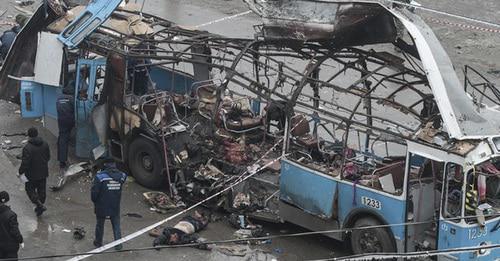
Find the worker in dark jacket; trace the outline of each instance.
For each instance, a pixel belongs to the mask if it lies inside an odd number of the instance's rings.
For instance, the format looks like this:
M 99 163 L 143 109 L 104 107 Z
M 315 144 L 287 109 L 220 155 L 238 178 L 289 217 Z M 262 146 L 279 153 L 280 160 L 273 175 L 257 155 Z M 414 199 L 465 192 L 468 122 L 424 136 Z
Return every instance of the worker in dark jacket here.
M 98 247 L 102 246 L 103 240 L 104 224 L 106 219 L 110 218 L 112 225 L 114 239 L 117 240 L 121 238 L 120 219 L 120 206 L 122 187 L 127 177 L 125 173 L 117 169 L 115 163 L 104 163 L 104 169 L 96 174 L 91 190 L 91 199 L 94 204 L 97 223 L 96 224 L 94 245 Z M 115 246 L 116 250 L 122 250 L 122 244 Z
M 25 185 L 26 193 L 33 204 L 35 204 L 35 211 L 38 217 L 46 210 L 45 204 L 46 196 L 46 180 L 48 176 L 48 163 L 50 159 L 50 150 L 48 144 L 40 137 L 38 137 L 38 132 L 36 128 L 32 127 L 28 131 L 29 140 L 27 145 L 22 149 L 22 161 L 19 170 L 20 175 L 25 175 L 27 179 Z
M 63 89 L 63 93 L 58 97 L 56 104 L 58 119 L 58 126 L 59 132 L 57 144 L 58 146 L 58 157 L 59 165 L 61 169 L 65 169 L 67 166 L 67 162 L 68 148 L 71 135 L 71 131 L 75 125 L 74 112 L 74 96 L 71 94 L 75 93 L 71 91 L 71 86 L 67 86 L 67 87 Z
M 0 37 L 0 40 L 2 44 L 0 48 L 0 55 L 3 61 L 5 59 L 18 33 L 20 28 L 17 26 L 15 26 L 9 30 L 5 31 Z
M 6 57 L 17 35 L 25 24 L 29 18 L 23 15 L 19 14 L 15 17 L 17 24 L 9 30 L 5 31 L 0 37 L 1 44 L 0 49 L 0 57 L 1 57 L 3 61 Z
M 17 259 L 20 246 L 23 246 L 23 238 L 20 232 L 16 214 L 11 210 L 9 206 L 5 205 L 9 200 L 9 195 L 5 190 L 0 193 L 0 259 L 9 258 L 13 259 Z

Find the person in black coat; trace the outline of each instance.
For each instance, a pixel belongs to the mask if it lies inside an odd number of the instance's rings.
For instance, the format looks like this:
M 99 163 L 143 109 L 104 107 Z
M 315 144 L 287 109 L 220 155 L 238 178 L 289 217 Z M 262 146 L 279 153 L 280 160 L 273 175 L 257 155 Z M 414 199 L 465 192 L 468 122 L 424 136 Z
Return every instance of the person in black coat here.
M 74 97 L 72 89 L 75 86 L 68 86 L 63 89 L 62 95 L 59 96 L 57 100 L 56 105 L 58 117 L 58 126 L 59 132 L 57 144 L 58 148 L 57 158 L 58 156 L 59 165 L 61 169 L 65 169 L 67 166 L 67 160 L 69 141 L 70 143 L 71 132 L 75 124 L 74 109 Z
M 23 246 L 23 238 L 19 230 L 19 225 L 17 219 L 17 215 L 11 210 L 9 206 L 5 205 L 9 200 L 9 195 L 5 190 L 0 193 L 0 259 L 9 258 L 14 259 L 18 259 L 18 252 L 19 248 Z
M 22 149 L 22 161 L 18 171 L 20 175 L 25 175 L 28 181 L 25 184 L 26 193 L 33 204 L 35 204 L 35 211 L 37 216 L 40 216 L 47 209 L 44 205 L 46 200 L 46 180 L 48 176 L 48 163 L 50 159 L 50 150 L 48 144 L 40 137 L 38 137 L 38 132 L 36 128 L 32 127 L 28 131 L 29 140 L 27 145 Z
M 9 30 L 5 31 L 0 37 L 1 44 L 0 49 L 0 57 L 3 61 L 5 59 L 11 47 L 20 31 L 29 18 L 23 15 L 19 14 L 16 17 L 16 21 L 18 24 L 13 27 Z
M 0 40 L 2 44 L 0 47 L 0 56 L 3 61 L 6 57 L 16 37 L 20 30 L 19 26 L 15 26 L 9 30 L 5 31 L 0 37 Z
M 104 169 L 97 173 L 94 179 L 91 191 L 91 199 L 94 204 L 97 223 L 96 224 L 94 246 L 101 247 L 103 242 L 104 224 L 106 219 L 110 218 L 112 225 L 114 239 L 117 240 L 121 238 L 120 219 L 120 206 L 122 187 L 127 177 L 125 173 L 117 169 L 114 163 L 104 163 Z M 122 250 L 122 244 L 115 246 L 116 250 Z

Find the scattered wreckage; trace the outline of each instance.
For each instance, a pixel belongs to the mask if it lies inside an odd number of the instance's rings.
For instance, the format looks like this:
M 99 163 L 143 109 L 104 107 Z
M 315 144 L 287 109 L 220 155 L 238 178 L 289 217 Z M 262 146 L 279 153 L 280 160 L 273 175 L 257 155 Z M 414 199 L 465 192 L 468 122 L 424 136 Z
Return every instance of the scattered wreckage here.
M 377 1 L 276 1 L 246 0 L 250 7 L 265 19 L 254 39 L 235 39 L 180 27 L 162 18 L 139 12 L 127 6 L 115 8 L 120 1 L 94 1 L 87 8 L 76 7 L 59 18 L 53 13 L 54 22 L 43 28 L 41 36 L 62 41 L 65 47 L 55 40 L 52 50 L 59 45 L 63 75 L 75 74 L 75 105 L 77 128 L 77 155 L 90 157 L 92 150 L 101 156 L 107 149 L 109 156 L 126 166 L 139 183 L 145 186 L 165 189 L 189 203 L 203 199 L 238 180 L 250 170 L 281 157 L 279 164 L 272 164 L 224 197 L 209 203 L 210 207 L 220 207 L 235 213 L 272 221 L 288 221 L 316 231 L 347 228 L 346 233 L 329 233 L 332 238 L 350 241 L 354 253 L 401 252 L 491 245 L 499 240 L 500 208 L 499 164 L 500 144 L 500 118 L 498 89 L 475 71 L 467 75 L 464 90 L 446 53 L 430 28 L 415 14 L 400 6 Z M 20 90 L 24 114 L 50 117 L 44 111 L 31 114 L 26 105 L 33 105 L 37 99 L 37 72 L 35 68 L 34 84 Z M 461 260 L 499 258 L 500 250 L 454 255 Z M 405 26 L 408 35 L 401 35 L 397 25 Z M 42 45 L 35 57 L 46 57 L 40 50 L 48 49 Z M 67 76 L 55 85 L 68 85 Z M 394 44 L 401 52 L 394 52 Z

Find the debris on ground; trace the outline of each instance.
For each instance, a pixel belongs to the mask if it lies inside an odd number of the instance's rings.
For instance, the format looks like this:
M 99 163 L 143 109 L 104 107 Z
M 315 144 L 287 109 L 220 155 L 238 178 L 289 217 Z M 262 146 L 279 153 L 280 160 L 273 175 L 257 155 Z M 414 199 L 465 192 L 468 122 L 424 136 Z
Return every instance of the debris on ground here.
M 240 229 L 236 231 L 235 230 L 234 236 L 239 239 L 244 239 L 253 237 L 252 234 L 252 230 L 250 229 Z
M 278 259 L 271 254 L 259 249 L 252 249 L 248 246 L 242 245 L 218 245 L 213 248 L 209 256 L 208 260 L 213 261 L 275 261 Z
M 68 178 L 73 177 L 79 176 L 80 174 L 84 174 L 90 172 L 91 168 L 91 164 L 88 162 L 81 162 L 70 165 L 67 169 L 61 171 L 57 184 L 55 186 L 51 186 L 50 188 L 53 192 L 61 190 L 64 186 Z
M 140 214 L 136 213 L 128 213 L 124 214 L 124 216 L 136 218 L 142 218 L 144 217 Z
M 18 133 L 5 133 L 1 135 L 7 137 L 18 136 L 26 136 L 28 135 L 24 132 L 20 132 Z
M 251 203 L 250 200 L 250 196 L 241 192 L 239 192 L 235 197 L 233 200 L 233 207 L 236 209 L 243 209 L 249 207 Z
M 146 201 L 151 205 L 151 209 L 159 213 L 166 213 L 170 210 L 175 209 L 179 207 L 179 204 L 178 204 L 166 194 L 162 192 L 144 192 L 143 195 Z
M 16 3 L 17 4 L 21 6 L 29 6 L 33 4 L 34 4 L 35 1 L 33 0 L 17 0 Z
M 73 238 L 77 240 L 80 240 L 84 238 L 86 234 L 86 232 L 84 228 L 80 226 L 76 227 L 75 227 L 73 231 Z
M 211 160 L 208 161 L 206 165 L 201 164 L 199 170 L 195 171 L 194 179 L 195 178 L 201 180 L 208 180 L 217 181 L 222 178 L 224 177 L 224 173 L 218 169 L 218 168 L 211 164 Z

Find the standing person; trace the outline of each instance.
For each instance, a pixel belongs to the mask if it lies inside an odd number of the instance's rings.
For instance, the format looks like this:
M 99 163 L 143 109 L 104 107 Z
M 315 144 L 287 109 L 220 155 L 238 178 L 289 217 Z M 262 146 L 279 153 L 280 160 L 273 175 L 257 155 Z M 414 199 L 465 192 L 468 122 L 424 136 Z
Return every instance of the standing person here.
M 46 180 L 48 176 L 48 163 L 50 159 L 50 150 L 48 144 L 40 137 L 38 137 L 38 130 L 33 127 L 28 130 L 29 141 L 22 151 L 22 161 L 18 171 L 20 175 L 24 174 L 28 180 L 25 184 L 26 193 L 31 201 L 35 206 L 34 210 L 37 216 L 41 216 L 43 212 L 47 210 L 45 206 L 44 206 L 46 198 Z
M 26 23 L 29 18 L 21 14 L 18 14 L 15 19 L 16 19 L 17 25 L 16 25 L 9 30 L 5 31 L 0 37 L 1 44 L 0 49 L 0 56 L 3 61 L 6 57 L 17 35 L 21 30 L 22 28 Z
M 9 258 L 18 259 L 18 252 L 19 248 L 24 246 L 23 238 L 19 230 L 19 225 L 17 219 L 17 215 L 11 210 L 9 206 L 5 205 L 10 199 L 9 195 L 5 190 L 0 193 L 0 259 Z
M 58 146 L 58 155 L 59 167 L 64 170 L 67 166 L 67 162 L 68 148 L 71 135 L 71 131 L 75 125 L 74 110 L 74 98 L 73 93 L 75 93 L 71 91 L 71 86 L 67 86 L 67 87 L 63 89 L 62 95 L 58 97 L 56 104 L 58 119 L 58 126 L 59 132 L 57 144 Z
M 101 247 L 103 242 L 104 224 L 106 219 L 110 218 L 112 225 L 114 239 L 117 240 L 121 238 L 120 219 L 120 206 L 122 187 L 127 177 L 125 173 L 117 169 L 115 163 L 104 163 L 104 169 L 98 172 L 94 179 L 91 191 L 91 199 L 94 204 L 97 223 L 96 222 L 94 246 Z M 122 250 L 122 244 L 115 246 L 116 250 Z

